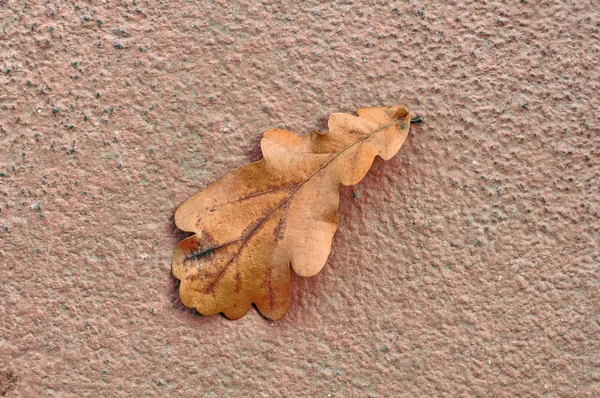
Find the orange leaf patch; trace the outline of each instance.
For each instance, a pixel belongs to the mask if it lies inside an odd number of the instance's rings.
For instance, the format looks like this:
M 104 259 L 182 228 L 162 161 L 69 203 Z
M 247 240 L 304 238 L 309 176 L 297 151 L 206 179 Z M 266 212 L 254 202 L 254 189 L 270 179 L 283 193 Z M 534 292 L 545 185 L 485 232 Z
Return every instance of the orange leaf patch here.
M 410 113 L 402 106 L 358 109 L 358 116 L 338 113 L 330 115 L 327 132 L 321 133 L 315 131 L 303 137 L 281 129 L 265 130 L 260 144 L 264 158 L 228 173 L 182 203 L 174 214 L 177 228 L 196 234 L 179 243 L 174 252 L 172 262 L 172 273 L 180 281 L 180 298 L 184 305 L 195 309 L 204 316 L 223 312 L 230 320 L 242 317 L 254 303 L 264 316 L 271 319 L 280 319 L 286 314 L 290 296 L 290 268 L 301 276 L 308 277 L 317 274 L 323 267 L 331 250 L 332 240 L 338 224 L 337 215 L 340 187 L 357 184 L 370 168 L 377 154 L 387 161 L 396 154 L 406 139 L 410 123 Z

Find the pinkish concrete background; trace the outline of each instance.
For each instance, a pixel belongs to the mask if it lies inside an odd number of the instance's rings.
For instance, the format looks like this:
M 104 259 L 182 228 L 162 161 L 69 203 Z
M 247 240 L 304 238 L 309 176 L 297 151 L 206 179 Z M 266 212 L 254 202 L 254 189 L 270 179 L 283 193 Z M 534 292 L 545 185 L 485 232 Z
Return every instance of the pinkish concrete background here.
M 38 2 L 0 1 L 0 395 L 14 397 L 50 396 L 315 397 L 475 396 L 482 397 L 591 397 L 600 395 L 599 242 L 600 110 L 600 3 L 592 1 L 339 2 L 215 1 Z M 258 144 L 262 130 L 277 126 L 301 133 L 324 128 L 329 113 L 400 103 L 424 117 L 396 158 L 386 163 L 378 159 L 369 175 L 355 187 L 342 189 L 339 230 L 326 268 L 313 279 L 293 278 L 292 301 L 287 318 L 277 322 L 265 320 L 254 310 L 235 323 L 221 316 L 201 317 L 181 305 L 170 269 L 171 252 L 182 235 L 173 227 L 172 216 L 179 203 L 227 171 L 260 157 Z

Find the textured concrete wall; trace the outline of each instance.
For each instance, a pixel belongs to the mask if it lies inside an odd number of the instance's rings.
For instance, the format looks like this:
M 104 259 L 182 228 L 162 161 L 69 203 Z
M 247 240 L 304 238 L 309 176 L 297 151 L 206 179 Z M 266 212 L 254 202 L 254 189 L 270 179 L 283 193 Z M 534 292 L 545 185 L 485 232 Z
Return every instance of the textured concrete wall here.
M 600 395 L 599 281 L 600 11 L 596 1 L 343 1 L 337 2 L 249 1 L 101 1 L 43 2 L 0 1 L 0 395 L 21 397 L 44 396 L 257 396 L 379 397 L 406 396 L 591 397 Z M 339 229 L 326 268 L 314 278 L 292 277 L 292 301 L 287 317 L 275 323 L 262 318 L 254 309 L 235 323 L 220 316 L 202 317 L 181 305 L 170 269 L 171 252 L 182 236 L 171 220 L 178 203 L 227 171 L 260 157 L 258 142 L 263 129 L 281 127 L 300 133 L 323 128 L 331 112 L 352 112 L 362 106 L 399 104 L 424 117 L 396 158 L 384 163 L 380 158 L 360 185 L 342 190 Z

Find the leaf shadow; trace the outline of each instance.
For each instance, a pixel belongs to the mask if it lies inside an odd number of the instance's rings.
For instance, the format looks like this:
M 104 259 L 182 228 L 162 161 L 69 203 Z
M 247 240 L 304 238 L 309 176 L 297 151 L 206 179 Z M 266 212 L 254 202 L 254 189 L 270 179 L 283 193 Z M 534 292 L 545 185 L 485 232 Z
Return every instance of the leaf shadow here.
M 316 130 L 320 132 L 324 132 L 328 130 L 328 124 L 330 116 L 329 114 L 323 114 L 317 118 L 316 121 L 314 130 Z
M 172 215 L 169 219 L 168 224 L 168 229 L 171 233 L 172 241 L 175 246 L 177 245 L 183 240 L 195 234 L 181 230 L 176 226 L 174 218 L 174 214 L 175 212 L 174 211 Z
M 252 139 L 251 144 L 250 143 L 252 149 L 250 151 L 248 156 L 248 160 L 251 162 L 255 162 L 260 160 L 263 158 L 262 151 L 260 145 L 260 140 L 262 139 L 262 135 L 259 137 L 255 137 L 257 138 Z

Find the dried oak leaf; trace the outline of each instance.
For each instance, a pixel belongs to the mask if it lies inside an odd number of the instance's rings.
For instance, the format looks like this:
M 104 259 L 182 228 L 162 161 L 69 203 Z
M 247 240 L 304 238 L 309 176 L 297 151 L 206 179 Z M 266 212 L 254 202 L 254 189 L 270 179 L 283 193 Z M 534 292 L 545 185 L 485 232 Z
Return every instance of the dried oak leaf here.
M 180 298 L 183 304 L 196 310 L 203 315 L 213 315 L 221 312 L 231 319 L 241 318 L 254 303 L 264 316 L 271 319 L 280 319 L 286 314 L 290 296 L 290 266 L 298 275 L 306 277 L 315 275 L 322 269 L 330 252 L 333 236 L 337 228 L 340 185 L 352 185 L 358 183 L 369 170 L 377 154 L 387 161 L 396 154 L 407 137 L 410 123 L 410 113 L 402 106 L 359 109 L 358 116 L 338 113 L 330 115 L 327 132 L 321 133 L 315 131 L 303 137 L 281 129 L 266 130 L 260 144 L 264 158 L 228 173 L 182 203 L 175 213 L 175 222 L 179 229 L 196 234 L 179 243 L 174 252 L 172 262 L 172 273 L 180 281 Z

